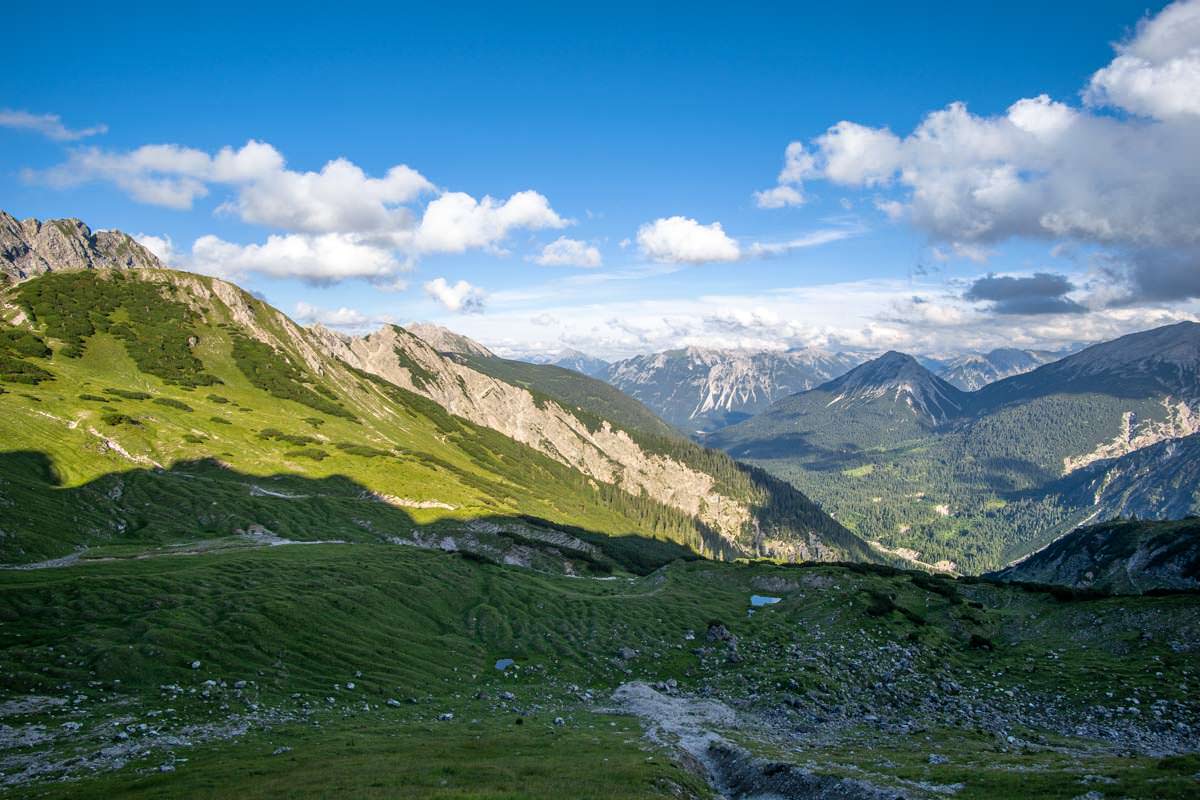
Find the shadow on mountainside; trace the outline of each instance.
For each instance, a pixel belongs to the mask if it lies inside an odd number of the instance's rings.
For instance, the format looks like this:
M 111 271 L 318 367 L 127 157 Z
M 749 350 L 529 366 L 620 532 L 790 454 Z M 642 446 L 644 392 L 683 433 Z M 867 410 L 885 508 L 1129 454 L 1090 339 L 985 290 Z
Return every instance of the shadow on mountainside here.
M 76 487 L 64 487 L 49 455 L 36 451 L 0 452 L 0 563 L 16 565 L 63 557 L 91 547 L 136 549 L 238 536 L 269 544 L 281 540 L 408 544 L 464 551 L 482 559 L 533 567 L 567 564 L 566 571 L 602 575 L 621 570 L 643 575 L 677 559 L 697 559 L 702 556 L 680 544 L 635 533 L 609 535 L 526 515 L 497 514 L 445 519 L 422 525 L 405 508 L 421 501 L 382 496 L 344 475 L 312 478 L 294 474 L 254 475 L 233 470 L 215 459 L 183 460 L 166 469 L 138 468 L 105 474 Z M 707 551 L 725 558 L 737 555 L 715 533 L 702 531 Z

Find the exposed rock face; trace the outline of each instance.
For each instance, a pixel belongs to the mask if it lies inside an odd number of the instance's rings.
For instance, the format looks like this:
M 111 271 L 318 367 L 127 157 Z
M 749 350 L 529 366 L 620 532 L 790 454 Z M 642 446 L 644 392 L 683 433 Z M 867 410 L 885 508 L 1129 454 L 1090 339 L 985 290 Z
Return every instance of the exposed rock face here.
M 1111 519 L 1117 517 L 1131 517 L 1141 519 L 1179 519 L 1200 511 L 1200 433 L 1178 438 L 1168 439 L 1114 458 L 1096 462 L 1069 475 L 1060 484 L 1059 490 L 1068 504 L 1084 509 L 1091 509 L 1092 519 Z
M 974 353 L 963 355 L 951 360 L 935 371 L 937 375 L 961 390 L 974 391 L 998 380 L 1025 373 L 1057 359 L 1060 355 L 1043 351 L 1000 348 L 984 354 Z
M 615 429 L 606 421 L 593 430 L 573 414 L 552 401 L 539 401 L 527 390 L 496 379 L 444 357 L 422 338 L 399 326 L 387 326 L 365 337 L 348 337 L 321 327 L 310 329 L 329 354 L 349 364 L 430 399 L 453 414 L 499 432 L 589 476 L 618 486 L 635 495 L 644 492 L 658 501 L 697 517 L 744 551 L 751 540 L 740 541 L 749 530 L 750 512 L 744 504 L 722 496 L 715 490 L 713 477 L 668 457 L 644 451 L 625 431 Z M 780 548 L 784 542 L 762 542 L 765 547 Z
M 1200 518 L 1176 522 L 1118 521 L 1077 529 L 1020 562 L 995 574 L 999 579 L 1062 585 L 1077 588 L 1091 588 L 1123 594 L 1138 594 L 1154 589 L 1200 589 Z
M 0 272 L 8 282 L 16 282 L 52 271 L 106 269 L 162 268 L 159 260 L 148 250 L 126 234 L 116 231 L 99 231 L 94 233 L 79 219 L 64 219 L 41 221 L 32 218 L 20 221 L 0 210 Z
M 447 353 L 468 356 L 477 356 L 486 358 L 495 357 L 494 353 L 484 346 L 465 336 L 456 333 L 444 327 L 429 323 L 417 323 L 406 326 L 405 330 L 422 340 L 439 353 Z
M 1120 457 L 1162 442 L 1192 435 L 1200 431 L 1200 404 L 1191 407 L 1187 402 L 1170 397 L 1161 400 L 1164 411 L 1164 420 L 1137 420 L 1134 412 L 1128 411 L 1122 415 L 1121 428 L 1113 439 L 1099 446 L 1091 452 L 1077 456 L 1064 458 L 1063 471 L 1069 473 L 1097 462 Z
M 611 364 L 606 378 L 611 384 L 646 404 L 664 419 L 685 431 L 710 431 L 737 422 L 765 409 L 776 400 L 811 388 L 845 372 L 862 361 L 858 356 L 811 349 L 788 352 L 764 352 L 688 348 L 627 359 Z

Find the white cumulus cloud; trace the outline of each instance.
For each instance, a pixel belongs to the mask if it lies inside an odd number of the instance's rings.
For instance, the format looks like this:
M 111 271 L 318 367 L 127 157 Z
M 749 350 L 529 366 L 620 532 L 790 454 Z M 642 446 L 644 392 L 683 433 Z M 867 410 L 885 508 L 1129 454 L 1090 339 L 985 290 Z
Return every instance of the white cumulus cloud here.
M 1118 56 L 1107 66 L 1093 76 L 1085 93 L 1085 99 L 1091 104 L 1112 106 L 1137 114 L 1158 119 L 1200 116 L 1200 2 L 1192 0 L 1171 4 L 1156 16 L 1141 22 L 1133 40 L 1118 47 Z
M 434 189 L 433 185 L 418 172 L 405 165 L 393 166 L 380 178 L 368 176 L 361 168 L 345 159 L 329 161 L 319 172 L 297 172 L 283 169 L 275 170 L 248 184 L 239 193 L 237 199 L 224 207 L 235 211 L 245 221 L 293 231 L 318 232 L 384 232 L 411 227 L 412 215 L 409 209 L 398 206 Z
M 236 279 L 247 272 L 279 277 L 294 277 L 320 284 L 352 278 L 363 278 L 388 283 L 394 274 L 404 268 L 388 247 L 352 234 L 329 233 L 315 235 L 303 234 L 271 235 L 265 242 L 243 245 L 229 242 L 212 235 L 202 236 L 194 243 L 187 266 L 195 271 Z
M 460 280 L 453 284 L 448 283 L 445 278 L 439 277 L 424 284 L 424 289 L 428 295 L 440 303 L 449 311 L 466 313 L 482 311 L 484 303 L 484 294 L 481 289 L 472 285 L 464 280 Z
M 206 270 L 235 274 L 249 272 L 327 281 L 353 277 L 378 277 L 408 268 L 416 259 L 429 254 L 466 252 L 477 248 L 500 253 L 504 242 L 514 231 L 564 228 L 572 222 L 556 213 L 545 196 L 533 190 L 519 191 L 505 199 L 441 190 L 414 168 L 399 163 L 375 177 L 344 157 L 331 160 L 316 171 L 289 170 L 282 154 L 269 143 L 251 140 L 240 148 L 225 147 L 215 153 L 173 144 L 146 145 L 126 152 L 77 147 L 64 163 L 44 171 L 25 171 L 25 179 L 62 188 L 93 181 L 109 182 L 140 202 L 181 210 L 190 209 L 200 199 L 223 187 L 233 195 L 218 205 L 217 212 L 234 216 L 242 221 L 282 232 L 259 244 L 236 246 L 208 236 L 198 240 L 192 258 Z M 232 261 L 223 267 L 210 258 L 219 255 Z
M 637 234 L 637 242 L 643 254 L 656 261 L 672 263 L 695 263 L 736 261 L 742 256 L 738 243 L 726 234 L 718 221 L 705 226 L 694 219 L 681 216 L 674 216 L 655 220 L 640 227 Z
M 128 152 L 114 152 L 91 147 L 73 150 L 66 162 L 43 172 L 26 171 L 26 178 L 62 188 L 97 180 L 109 181 L 140 202 L 182 210 L 191 208 L 195 200 L 209 194 L 209 183 L 247 185 L 282 171 L 284 162 L 282 156 L 272 145 L 251 140 L 238 150 L 226 146 L 213 155 L 197 149 L 171 144 L 145 145 Z
M 560 237 L 553 242 L 546 245 L 538 256 L 533 259 L 537 263 L 544 266 L 571 266 L 593 268 L 602 266 L 602 257 L 599 249 L 582 241 L 564 237 Z
M 377 316 L 367 314 L 357 309 L 343 306 L 335 309 L 327 309 L 300 300 L 295 307 L 295 316 L 297 320 L 306 325 L 318 324 L 349 332 L 362 332 L 393 321 L 389 315 Z
M 136 241 L 150 251 L 164 266 L 175 266 L 182 255 L 175 249 L 172 239 L 168 236 L 161 236 L 139 233 L 131 237 Z
M 505 238 L 511 230 L 518 228 L 533 230 L 564 227 L 569 223 L 554 211 L 545 197 L 537 192 L 528 190 L 513 194 L 508 200 L 503 202 L 487 196 L 478 201 L 464 192 L 447 192 L 428 204 L 415 235 L 416 248 L 424 252 L 460 253 L 470 249 L 492 247 Z
M 905 219 L 959 255 L 976 260 L 987 258 L 989 245 L 1016 237 L 1085 242 L 1108 249 L 1122 259 L 1130 295 L 1159 300 L 1200 295 L 1200 179 L 1200 0 L 1175 3 L 1142 24 L 1109 65 L 1095 73 L 1085 92 L 1086 105 L 1072 105 L 1041 95 L 1015 100 L 1003 114 L 977 115 L 958 101 L 930 113 L 907 136 L 849 121 L 839 122 L 809 142 L 790 143 L 778 187 L 801 190 L 805 181 L 816 180 L 895 196 L 876 198 L 876 206 L 893 219 Z M 1133 115 L 1114 115 L 1095 110 L 1100 105 L 1114 106 Z
M 754 197 L 758 208 L 771 209 L 802 205 L 804 201 L 804 197 L 799 190 L 792 186 L 782 185 L 769 189 L 755 192 Z

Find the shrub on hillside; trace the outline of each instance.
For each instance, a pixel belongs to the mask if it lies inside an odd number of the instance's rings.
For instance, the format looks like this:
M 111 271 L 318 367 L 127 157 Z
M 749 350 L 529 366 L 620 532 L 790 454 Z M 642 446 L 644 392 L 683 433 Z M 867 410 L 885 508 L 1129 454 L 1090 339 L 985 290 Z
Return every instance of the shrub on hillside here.
M 355 416 L 335 401 L 337 396 L 326 387 L 318 383 L 312 382 L 295 366 L 287 355 L 266 344 L 235 334 L 233 338 L 233 357 L 238 367 L 254 386 L 278 398 L 299 403 L 322 413 L 355 421 Z
M 107 394 L 111 394 L 129 400 L 148 400 L 154 396 L 143 391 L 131 390 L 126 390 L 115 388 L 105 388 L 104 390 Z
M 47 334 L 66 343 L 61 353 L 70 359 L 83 356 L 87 339 L 99 332 L 106 332 L 120 339 L 139 369 L 170 383 L 186 386 L 213 385 L 221 382 L 207 372 L 191 350 L 199 340 L 196 330 L 198 317 L 186 304 L 170 298 L 162 285 L 117 273 L 102 276 L 93 272 L 50 273 L 22 285 L 17 294 L 17 302 L 36 324 L 44 325 Z
M 300 457 L 320 461 L 330 456 L 329 453 L 318 448 L 302 448 L 296 450 L 288 451 L 285 455 L 289 457 Z
M 259 432 L 258 438 L 265 440 L 272 440 L 284 442 L 300 447 L 311 445 L 319 444 L 320 440 L 309 436 L 303 435 L 289 434 L 274 428 L 266 428 Z
M 108 412 L 101 415 L 101 418 L 104 423 L 111 426 L 120 426 L 124 425 L 137 426 L 142 425 L 139 421 L 125 414 L 118 412 Z
M 190 412 L 194 410 L 191 406 L 181 401 L 172 398 L 160 397 L 153 400 L 154 403 L 184 411 Z

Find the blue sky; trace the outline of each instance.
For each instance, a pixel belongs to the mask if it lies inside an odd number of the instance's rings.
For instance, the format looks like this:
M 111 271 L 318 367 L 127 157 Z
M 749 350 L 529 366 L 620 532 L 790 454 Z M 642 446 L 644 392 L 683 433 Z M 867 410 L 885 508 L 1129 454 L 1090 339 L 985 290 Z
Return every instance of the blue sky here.
M 435 320 L 513 355 L 574 347 L 610 358 L 689 344 L 774 348 L 812 345 L 935 352 L 1017 343 L 1051 347 L 1195 316 L 1197 235 L 1171 214 L 1200 212 L 1193 143 L 1200 140 L 1200 86 L 1185 82 L 1200 59 L 1197 3 L 1089 3 L 759 5 L 603 5 L 592 12 L 546 6 L 363 6 L 211 4 L 188 13 L 152 5 L 108 9 L 58 4 L 59 25 L 33 6 L 8 11 L 12 39 L 0 54 L 0 207 L 21 218 L 70 216 L 143 236 L 175 266 L 226 275 L 299 319 L 362 331 L 382 321 Z M 957 101 L 967 110 L 935 116 Z

